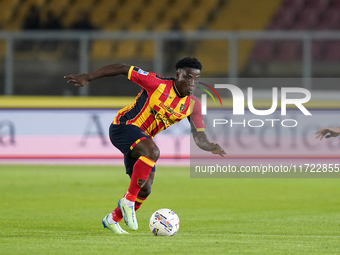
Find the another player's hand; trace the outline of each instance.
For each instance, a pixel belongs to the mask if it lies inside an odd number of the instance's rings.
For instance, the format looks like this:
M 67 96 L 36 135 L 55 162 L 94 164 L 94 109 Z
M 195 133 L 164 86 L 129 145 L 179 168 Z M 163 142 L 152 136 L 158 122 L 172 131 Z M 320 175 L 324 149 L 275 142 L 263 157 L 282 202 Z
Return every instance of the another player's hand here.
M 316 137 L 316 139 L 320 137 L 320 142 L 325 136 L 325 138 L 336 137 L 340 134 L 340 127 L 325 127 L 319 130 L 314 134 L 318 135 Z
M 74 83 L 74 85 L 79 87 L 83 87 L 88 84 L 89 80 L 88 74 L 82 73 L 84 74 L 70 75 L 64 76 L 65 79 L 68 79 L 67 83 Z
M 219 156 L 224 157 L 227 153 L 221 148 L 219 144 L 213 143 L 210 144 L 211 148 L 211 153 L 221 155 Z

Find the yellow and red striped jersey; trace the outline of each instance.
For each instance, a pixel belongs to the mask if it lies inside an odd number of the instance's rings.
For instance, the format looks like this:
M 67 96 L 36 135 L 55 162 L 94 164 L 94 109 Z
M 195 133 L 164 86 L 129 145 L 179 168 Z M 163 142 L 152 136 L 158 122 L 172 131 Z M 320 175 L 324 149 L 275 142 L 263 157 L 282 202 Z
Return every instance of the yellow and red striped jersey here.
M 128 79 L 140 85 L 142 89 L 132 104 L 125 107 L 119 111 L 114 119 L 113 124 L 120 124 L 135 125 L 139 127 L 150 136 L 153 137 L 158 133 L 183 119 L 188 117 L 191 123 L 192 131 L 204 131 L 205 125 L 204 127 L 203 118 L 201 112 L 201 105 L 198 99 L 193 96 L 181 96 L 177 90 L 173 78 L 165 78 L 153 72 L 147 72 L 135 66 L 131 66 L 128 73 Z

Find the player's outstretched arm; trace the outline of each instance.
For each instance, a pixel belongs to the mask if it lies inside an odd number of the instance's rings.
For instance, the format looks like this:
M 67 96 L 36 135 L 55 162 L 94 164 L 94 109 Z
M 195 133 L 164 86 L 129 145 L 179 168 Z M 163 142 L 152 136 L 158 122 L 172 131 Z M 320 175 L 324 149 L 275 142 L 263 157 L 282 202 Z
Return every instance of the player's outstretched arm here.
M 314 134 L 318 135 L 316 137 L 316 139 L 320 137 L 320 142 L 325 136 L 325 138 L 336 137 L 340 134 L 340 127 L 325 127 L 319 130 Z
M 89 81 L 104 77 L 108 77 L 120 75 L 122 74 L 127 76 L 129 71 L 130 67 L 129 65 L 121 64 L 114 64 L 110 65 L 104 66 L 92 72 L 88 73 L 76 74 L 64 76 L 65 79 L 67 79 L 67 83 L 73 83 L 76 85 L 74 86 L 82 87 L 88 84 Z
M 193 137 L 196 144 L 199 148 L 206 151 L 210 151 L 214 154 L 217 154 L 223 157 L 227 154 L 220 146 L 219 144 L 215 143 L 211 143 L 208 139 L 204 131 L 199 131 L 201 132 L 193 132 Z

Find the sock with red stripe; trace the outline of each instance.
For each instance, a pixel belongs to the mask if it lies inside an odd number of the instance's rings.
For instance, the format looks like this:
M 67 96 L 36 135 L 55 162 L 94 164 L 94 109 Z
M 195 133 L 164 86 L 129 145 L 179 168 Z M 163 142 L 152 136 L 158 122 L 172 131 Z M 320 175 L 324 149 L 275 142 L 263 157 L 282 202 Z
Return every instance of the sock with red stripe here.
M 135 206 L 135 211 L 138 210 L 141 205 L 146 199 L 146 198 L 137 197 L 140 190 L 145 184 L 151 171 L 154 166 L 156 162 L 144 156 L 141 156 L 134 165 L 129 188 L 127 192 L 124 197 L 123 203 L 128 206 Z M 108 218 L 109 224 L 114 224 L 112 223 L 119 222 L 123 218 L 122 213 L 119 207 L 118 207 L 111 213 L 112 217 Z
M 145 184 L 146 183 L 150 173 L 156 162 L 144 156 L 140 156 L 134 165 L 129 188 L 128 187 L 128 191 L 125 195 L 125 200 L 133 201 L 134 203 L 140 190 Z
M 119 207 L 118 207 L 111 213 L 111 217 L 108 218 L 108 222 L 109 224 L 113 224 L 117 222 L 120 222 L 122 220 L 123 216 L 121 211 Z
M 144 198 L 137 196 L 135 203 L 135 211 L 137 211 L 140 207 L 142 204 L 143 203 L 144 203 L 147 198 Z
M 123 216 L 121 211 L 119 207 L 117 207 L 111 214 L 111 219 L 109 218 L 109 224 L 112 224 L 116 222 L 120 222 L 122 220 Z M 137 196 L 135 203 L 135 210 L 136 212 L 145 201 L 148 198 L 144 198 Z M 115 221 L 114 222 L 110 221 L 111 220 Z

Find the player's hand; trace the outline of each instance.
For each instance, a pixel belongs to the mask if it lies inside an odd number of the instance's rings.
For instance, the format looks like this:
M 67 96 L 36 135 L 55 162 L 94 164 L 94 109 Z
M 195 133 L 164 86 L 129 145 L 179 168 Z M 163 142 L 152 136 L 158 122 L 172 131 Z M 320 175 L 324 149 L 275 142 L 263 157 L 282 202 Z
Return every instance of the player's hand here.
M 336 137 L 340 134 L 340 127 L 325 127 L 319 130 L 314 134 L 318 135 L 316 137 L 317 140 L 320 136 L 320 142 L 325 136 L 325 138 Z
M 67 83 L 74 83 L 75 86 L 79 87 L 83 87 L 89 83 L 89 79 L 88 74 L 84 73 L 83 74 L 71 75 L 64 76 L 65 79 L 68 79 Z
M 221 148 L 219 144 L 213 143 L 210 144 L 211 148 L 211 153 L 221 155 L 219 156 L 224 157 L 227 153 Z

